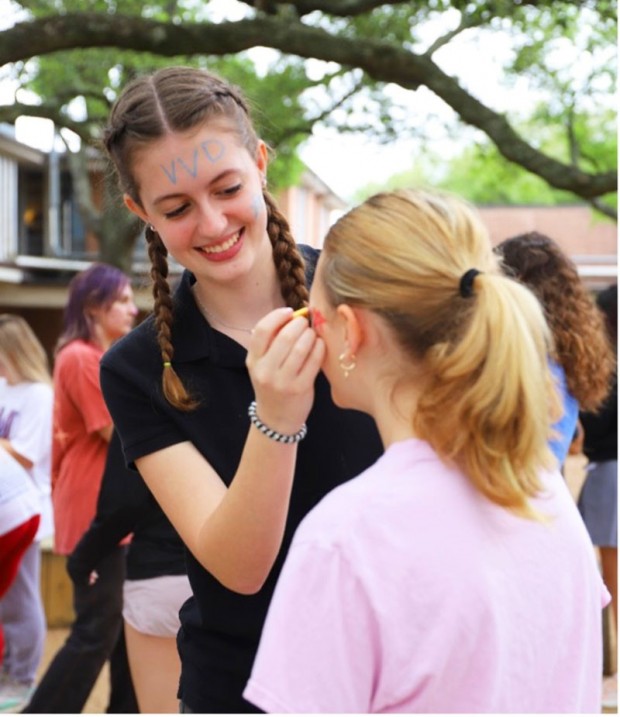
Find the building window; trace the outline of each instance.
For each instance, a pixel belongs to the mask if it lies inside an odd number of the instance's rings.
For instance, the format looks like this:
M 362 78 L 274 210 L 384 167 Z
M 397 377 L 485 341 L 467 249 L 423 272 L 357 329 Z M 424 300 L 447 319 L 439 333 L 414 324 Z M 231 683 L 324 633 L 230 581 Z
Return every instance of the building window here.
M 19 246 L 18 250 L 20 254 L 36 256 L 42 256 L 44 252 L 45 212 L 45 205 L 44 201 L 46 189 L 46 183 L 43 171 L 36 168 L 28 168 L 20 166 L 18 175 L 19 219 Z
M 85 235 L 85 231 L 82 219 L 75 202 L 74 198 L 72 178 L 69 171 L 62 171 L 60 178 L 60 199 L 62 208 L 60 233 L 61 239 L 61 251 L 63 255 L 76 255 L 80 257 L 86 253 Z

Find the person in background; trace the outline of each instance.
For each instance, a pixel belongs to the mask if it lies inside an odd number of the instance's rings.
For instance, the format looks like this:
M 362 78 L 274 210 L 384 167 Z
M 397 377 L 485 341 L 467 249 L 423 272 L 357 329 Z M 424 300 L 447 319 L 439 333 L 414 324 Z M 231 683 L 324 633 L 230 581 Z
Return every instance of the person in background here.
M 561 407 L 546 360 L 551 341 L 542 310 L 530 291 L 501 272 L 484 225 L 473 208 L 458 198 L 432 191 L 411 189 L 378 194 L 343 216 L 327 233 L 310 296 L 311 321 L 326 348 L 322 364 L 336 405 L 365 412 L 375 419 L 386 451 L 380 460 L 356 478 L 330 492 L 304 520 L 296 532 L 271 603 L 245 698 L 265 711 L 283 713 L 527 713 L 600 711 L 601 609 L 609 597 L 602 582 L 585 528 L 548 445 L 552 424 Z
M 602 404 L 610 389 L 615 360 L 607 339 L 604 323 L 592 297 L 583 283 L 573 262 L 551 238 L 536 231 L 506 239 L 496 247 L 506 271 L 528 287 L 540 301 L 553 336 L 553 346 L 551 354 L 551 365 L 562 396 L 564 411 L 555 428 L 555 435 L 552 440 L 552 448 L 562 468 L 568 454 L 570 446 L 578 431 L 578 411 L 596 411 Z
M 191 594 L 181 539 L 155 500 L 138 473 L 126 467 L 119 438 L 115 431 L 110 444 L 95 517 L 68 560 L 67 569 L 74 582 L 86 585 L 92 580 L 99 564 L 128 534 L 132 536 L 127 553 L 127 569 L 123 592 L 123 615 L 128 658 L 138 705 L 141 713 L 173 713 L 178 711 L 177 693 L 180 673 L 180 661 L 176 645 L 176 637 L 180 627 L 179 610 Z
M 618 530 L 617 524 L 618 502 L 618 471 L 617 456 L 618 434 L 617 371 L 616 367 L 611 391 L 602 407 L 596 412 L 581 412 L 580 419 L 583 429 L 583 452 L 588 461 L 586 476 L 578 498 L 578 507 L 592 540 L 598 551 L 603 579 L 612 596 L 610 615 L 613 633 L 617 634 L 617 592 L 618 586 L 617 569 L 617 552 Z M 596 302 L 603 315 L 611 346 L 617 356 L 617 284 L 613 284 L 597 294 Z M 617 672 L 604 678 L 603 691 L 603 708 L 617 709 Z
M 69 556 L 93 519 L 113 426 L 112 420 L 104 402 L 99 381 L 99 363 L 105 350 L 130 331 L 136 319 L 137 311 L 129 278 L 120 269 L 104 264 L 94 264 L 70 281 L 63 331 L 57 343 L 53 375 L 54 401 L 52 444 L 52 494 L 55 528 L 55 551 L 61 555 Z M 80 713 L 106 660 L 110 659 L 111 690 L 108 711 L 124 713 L 137 711 L 127 660 L 122 629 L 122 588 L 125 572 L 125 548 L 119 545 L 98 567 L 99 578 L 93 586 L 73 583 L 73 602 L 75 617 L 68 638 L 53 659 L 23 711 L 29 713 Z
M 317 250 L 296 245 L 287 222 L 265 187 L 269 152 L 253 127 L 247 102 L 237 88 L 202 69 L 172 66 L 135 79 L 124 88 L 111 112 L 103 143 L 116 168 L 127 207 L 145 222 L 155 297 L 154 313 L 106 352 L 101 363 L 102 388 L 128 463 L 137 469 L 185 544 L 188 574 L 193 594 L 181 609 L 178 645 L 181 661 L 180 698 L 182 711 L 237 713 L 257 711 L 241 696 L 250 672 L 270 597 L 293 531 L 300 520 L 328 490 L 352 477 L 379 457 L 380 441 L 370 418 L 334 407 L 325 378 L 318 374 L 324 348 L 305 318 L 292 313 L 305 307 Z M 168 284 L 168 252 L 186 269 L 173 295 Z
M 16 578 L 24 555 L 35 542 L 36 536 L 40 523 L 41 499 L 38 491 L 25 469 L 7 450 L 0 446 L 0 599 L 4 597 Z M 2 671 L 2 711 L 17 711 L 23 703 L 28 689 L 5 678 Z M 0 625 L 0 667 L 3 666 L 4 636 L 2 625 Z
M 0 709 L 27 701 L 43 654 L 46 634 L 46 619 L 40 588 L 41 553 L 40 541 L 53 536 L 53 520 L 51 498 L 51 436 L 53 393 L 48 359 L 44 349 L 29 325 L 22 317 L 11 314 L 0 314 L 0 446 L 22 465 L 39 495 L 41 519 L 37 535 L 22 557 L 17 574 L 8 591 L 0 601 L 0 619 L 5 639 L 4 655 L 0 672 Z

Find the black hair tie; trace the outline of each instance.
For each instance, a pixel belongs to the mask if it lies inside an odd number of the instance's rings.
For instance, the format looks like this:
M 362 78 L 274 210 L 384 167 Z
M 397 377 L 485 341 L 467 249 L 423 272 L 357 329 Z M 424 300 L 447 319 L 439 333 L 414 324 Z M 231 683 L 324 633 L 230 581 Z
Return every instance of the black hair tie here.
M 459 292 L 462 298 L 470 298 L 473 294 L 473 283 L 476 276 L 481 273 L 478 269 L 472 268 L 464 273 L 460 279 L 459 288 Z

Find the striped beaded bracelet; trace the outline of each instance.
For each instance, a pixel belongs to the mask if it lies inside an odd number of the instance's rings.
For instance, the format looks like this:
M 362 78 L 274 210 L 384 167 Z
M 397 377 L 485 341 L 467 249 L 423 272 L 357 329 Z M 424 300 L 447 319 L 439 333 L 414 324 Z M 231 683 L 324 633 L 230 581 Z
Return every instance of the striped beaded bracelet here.
M 279 433 L 275 430 L 270 428 L 259 419 L 256 410 L 256 401 L 252 401 L 249 406 L 248 413 L 251 423 L 266 436 L 271 439 L 278 442 L 288 444 L 296 443 L 302 440 L 307 435 L 307 425 L 304 423 L 299 431 L 294 434 L 287 435 Z

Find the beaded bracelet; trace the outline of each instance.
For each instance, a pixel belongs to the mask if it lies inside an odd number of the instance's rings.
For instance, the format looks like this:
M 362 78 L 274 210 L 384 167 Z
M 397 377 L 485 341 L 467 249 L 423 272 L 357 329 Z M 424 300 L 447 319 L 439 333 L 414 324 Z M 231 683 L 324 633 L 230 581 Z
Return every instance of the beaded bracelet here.
M 266 436 L 271 439 L 278 442 L 288 444 L 296 443 L 302 440 L 307 435 L 307 427 L 305 422 L 297 433 L 288 435 L 280 433 L 270 428 L 259 419 L 256 410 L 256 401 L 252 401 L 249 406 L 248 413 L 251 423 Z

